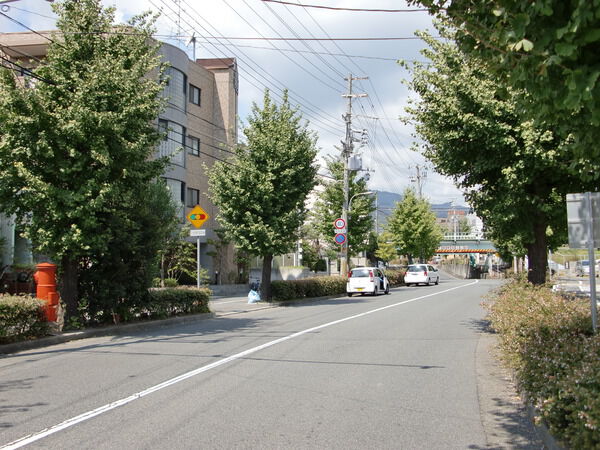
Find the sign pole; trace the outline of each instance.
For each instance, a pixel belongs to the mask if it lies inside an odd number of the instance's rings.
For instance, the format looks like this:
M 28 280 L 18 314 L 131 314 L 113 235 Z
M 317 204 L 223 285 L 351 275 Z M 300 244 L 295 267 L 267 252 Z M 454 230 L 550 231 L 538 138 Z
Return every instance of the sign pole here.
M 198 235 L 197 240 L 197 287 L 199 290 L 200 286 L 200 266 L 201 268 L 200 262 L 201 264 L 200 257 L 200 238 Z
M 595 260 L 594 237 L 594 220 L 592 206 L 591 193 L 586 191 L 585 196 L 586 207 L 588 216 L 587 224 L 588 240 L 588 253 L 590 285 L 591 309 L 592 324 L 593 332 L 596 333 L 598 328 L 597 321 L 597 309 L 596 292 L 595 269 Z

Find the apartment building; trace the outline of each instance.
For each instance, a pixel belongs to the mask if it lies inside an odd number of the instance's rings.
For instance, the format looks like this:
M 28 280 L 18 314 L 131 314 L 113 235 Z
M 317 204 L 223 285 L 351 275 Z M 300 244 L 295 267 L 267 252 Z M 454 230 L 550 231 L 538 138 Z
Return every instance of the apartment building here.
M 167 133 L 157 150 L 157 156 L 168 156 L 171 162 L 163 175 L 174 199 L 180 206 L 179 212 L 182 224 L 186 222 L 185 217 L 195 205 L 199 205 L 208 213 L 209 219 L 202 225 L 207 234 L 201 238 L 201 264 L 207 269 L 212 283 L 218 278 L 223 282 L 233 281 L 236 275 L 232 247 L 219 248 L 219 256 L 214 256 L 208 240 L 218 240 L 215 230 L 218 226 L 216 220 L 217 210 L 208 197 L 208 186 L 205 168 L 213 165 L 215 161 L 226 158 L 237 140 L 238 75 L 236 61 L 232 58 L 190 60 L 185 52 L 173 45 L 161 43 L 160 54 L 170 66 L 167 70 L 170 79 L 164 91 L 169 103 L 157 119 L 156 126 Z M 27 68 L 37 60 L 45 58 L 50 32 L 35 33 L 0 33 L 0 53 Z M 2 265 L 23 264 L 34 262 L 27 242 L 19 236 L 18 224 L 10 217 L 0 214 L 0 237 L 4 237 L 5 245 L 2 254 Z

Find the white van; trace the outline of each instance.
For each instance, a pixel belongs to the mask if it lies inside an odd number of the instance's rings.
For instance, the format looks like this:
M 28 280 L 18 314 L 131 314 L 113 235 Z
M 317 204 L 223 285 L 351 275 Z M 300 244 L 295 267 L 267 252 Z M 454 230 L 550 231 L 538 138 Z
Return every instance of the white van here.
M 351 270 L 348 274 L 347 288 L 346 289 L 348 296 L 351 296 L 355 293 L 363 294 L 368 293 L 375 296 L 380 292 L 383 292 L 389 295 L 390 289 L 388 280 L 384 273 L 381 269 L 374 267 L 359 267 Z

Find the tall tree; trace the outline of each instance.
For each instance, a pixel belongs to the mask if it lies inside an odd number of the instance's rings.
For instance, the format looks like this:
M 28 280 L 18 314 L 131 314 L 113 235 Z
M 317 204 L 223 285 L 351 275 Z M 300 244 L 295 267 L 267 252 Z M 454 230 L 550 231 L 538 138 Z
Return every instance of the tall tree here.
M 425 156 L 433 162 L 438 172 L 453 178 L 459 186 L 467 189 L 466 197 L 486 225 L 486 233 L 502 249 L 528 253 L 530 266 L 529 280 L 536 284 L 545 282 L 547 248 L 564 242 L 566 235 L 566 211 L 563 194 L 580 185 L 580 177 L 572 176 L 569 166 L 569 158 L 561 150 L 563 143 L 553 133 L 536 127 L 533 122 L 522 117 L 520 105 L 528 93 L 513 89 L 475 60 L 462 52 L 452 44 L 425 37 L 430 47 L 422 52 L 431 60 L 431 65 L 415 64 L 410 87 L 420 96 L 406 109 L 416 124 L 417 133 L 424 139 L 421 148 Z M 451 40 L 452 32 L 441 26 L 439 31 Z
M 419 3 L 428 7 L 432 13 L 451 21 L 457 31 L 455 40 L 462 51 L 478 59 L 504 83 L 530 94 L 520 104 L 529 119 L 535 119 L 537 128 L 551 130 L 565 142 L 560 151 L 570 154 L 569 167 L 573 173 L 585 179 L 598 179 L 600 175 L 600 149 L 597 144 L 600 140 L 600 69 L 598 62 L 600 35 L 600 2 L 588 0 L 546 0 L 526 1 L 502 0 L 408 0 L 413 4 Z
M 153 124 L 164 101 L 160 98 L 161 84 L 147 75 L 159 67 L 157 46 L 151 44 L 152 20 L 145 16 L 133 18 L 127 27 L 113 26 L 114 8 L 102 8 L 100 0 L 67 0 L 52 5 L 56 15 L 58 32 L 53 34 L 45 61 L 33 72 L 41 78 L 34 89 L 23 87 L 7 69 L 0 70 L 0 205 L 7 212 L 16 214 L 37 251 L 48 255 L 60 265 L 61 295 L 66 304 L 68 317 L 77 314 L 77 290 L 78 264 L 83 258 L 106 251 L 113 240 L 112 217 L 132 191 L 143 191 L 163 170 L 164 162 L 150 159 L 160 136 Z
M 375 252 L 375 256 L 381 260 L 387 263 L 394 260 L 398 257 L 398 252 L 396 248 L 396 244 L 394 242 L 393 236 L 389 231 L 385 231 L 377 236 L 377 241 L 378 247 Z
M 439 247 L 443 234 L 429 203 L 424 199 L 418 198 L 413 190 L 409 188 L 404 192 L 402 201 L 397 203 L 388 220 L 386 228 L 399 253 L 407 256 L 411 264 L 416 257 L 422 262 L 431 258 Z
M 286 92 L 279 107 L 273 102 L 267 89 L 264 95 L 263 107 L 254 104 L 244 132 L 247 140 L 246 145 L 237 147 L 235 157 L 229 161 L 216 163 L 209 174 L 209 184 L 212 199 L 219 209 L 219 222 L 238 248 L 263 258 L 262 281 L 261 291 L 264 298 L 270 299 L 271 263 L 274 255 L 286 253 L 296 245 L 300 227 L 306 215 L 304 203 L 310 191 L 314 188 L 317 169 L 315 159 L 317 153 L 316 138 L 308 129 L 295 109 L 290 106 Z
M 334 242 L 334 229 L 333 224 L 336 219 L 342 217 L 343 201 L 344 197 L 343 188 L 343 162 L 336 158 L 328 158 L 326 162 L 328 171 L 334 181 L 327 180 L 322 182 L 323 190 L 318 193 L 318 197 L 311 212 L 311 222 L 321 237 L 321 241 L 327 243 L 328 248 L 339 250 L 339 245 Z M 350 257 L 360 252 L 366 250 L 368 246 L 370 233 L 374 225 L 372 214 L 375 210 L 375 201 L 373 195 L 355 195 L 368 191 L 366 179 L 358 177 L 356 171 L 351 171 L 349 175 L 349 198 L 353 198 L 348 215 L 348 248 Z

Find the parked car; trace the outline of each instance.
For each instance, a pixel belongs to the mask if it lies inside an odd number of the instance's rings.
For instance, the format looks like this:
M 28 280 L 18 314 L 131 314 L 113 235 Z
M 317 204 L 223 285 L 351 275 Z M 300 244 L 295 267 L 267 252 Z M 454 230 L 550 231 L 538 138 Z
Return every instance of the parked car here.
M 583 276 L 585 275 L 589 276 L 590 272 L 590 264 L 589 260 L 580 260 L 576 262 L 575 269 L 576 276 Z M 595 276 L 599 276 L 599 260 L 595 261 Z
M 348 280 L 346 290 L 349 297 L 356 293 L 364 294 L 368 293 L 375 296 L 381 291 L 388 295 L 390 291 L 389 282 L 383 270 L 375 267 L 359 267 L 351 270 L 348 274 Z
M 428 264 L 413 264 L 408 266 L 407 270 L 404 277 L 404 281 L 406 286 L 422 284 L 429 285 L 432 283 L 439 284 L 439 273 L 437 269 L 433 266 Z

